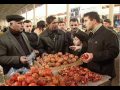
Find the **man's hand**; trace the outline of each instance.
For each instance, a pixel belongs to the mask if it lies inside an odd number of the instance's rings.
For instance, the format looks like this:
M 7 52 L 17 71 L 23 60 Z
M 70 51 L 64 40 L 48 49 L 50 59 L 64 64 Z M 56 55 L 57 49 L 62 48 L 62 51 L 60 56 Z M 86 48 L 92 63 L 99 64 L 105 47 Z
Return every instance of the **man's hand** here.
M 24 64 L 28 63 L 28 58 L 25 56 L 21 56 L 20 58 L 20 62 Z
M 81 50 L 83 48 L 80 46 L 70 46 L 69 48 L 73 50 L 74 51 Z
M 39 55 L 39 51 L 37 50 L 33 50 L 37 56 L 38 53 Z
M 93 53 L 84 53 L 81 57 L 82 61 L 85 63 L 86 63 L 90 62 L 93 58 Z
M 43 53 L 42 56 L 43 57 L 49 55 L 47 53 Z

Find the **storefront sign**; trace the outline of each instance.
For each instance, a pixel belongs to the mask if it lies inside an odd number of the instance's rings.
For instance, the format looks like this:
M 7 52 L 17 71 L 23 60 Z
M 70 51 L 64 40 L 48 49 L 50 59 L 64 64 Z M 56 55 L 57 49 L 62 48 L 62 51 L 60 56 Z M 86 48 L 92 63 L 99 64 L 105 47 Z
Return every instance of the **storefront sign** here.
M 80 14 L 79 15 L 80 11 L 80 7 L 76 7 L 78 8 L 72 8 L 71 11 L 71 18 L 76 17 L 78 17 Z

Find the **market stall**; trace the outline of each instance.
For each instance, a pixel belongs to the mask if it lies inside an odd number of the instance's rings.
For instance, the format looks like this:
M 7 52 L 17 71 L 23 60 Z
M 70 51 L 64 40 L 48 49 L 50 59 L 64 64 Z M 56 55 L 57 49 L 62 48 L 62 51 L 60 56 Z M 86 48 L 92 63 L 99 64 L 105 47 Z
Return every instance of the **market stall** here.
M 5 75 L 1 74 L 0 78 L 1 86 L 102 86 L 107 85 L 108 82 L 109 84 L 109 79 L 112 78 L 106 75 L 101 75 L 97 73 L 93 72 L 86 68 L 80 66 L 82 63 L 81 57 L 79 58 L 76 56 L 75 56 L 72 54 L 67 53 L 63 55 L 62 53 L 58 53 L 56 54 L 50 54 L 39 59 L 35 62 L 34 61 L 34 65 L 30 67 L 30 69 L 25 72 L 25 68 L 22 72 L 24 72 L 25 73 L 20 73 L 22 69 L 17 70 L 13 72 L 11 73 L 13 74 L 9 74 L 9 77 Z

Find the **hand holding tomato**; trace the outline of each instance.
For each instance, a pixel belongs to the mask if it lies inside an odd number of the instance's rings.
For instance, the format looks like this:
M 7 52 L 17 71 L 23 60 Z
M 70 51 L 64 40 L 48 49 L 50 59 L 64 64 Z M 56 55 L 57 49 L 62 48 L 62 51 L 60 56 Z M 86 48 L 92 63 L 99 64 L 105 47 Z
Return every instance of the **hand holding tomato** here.
M 85 63 L 86 63 L 90 62 L 93 58 L 93 53 L 83 53 L 85 54 L 81 55 L 81 60 Z

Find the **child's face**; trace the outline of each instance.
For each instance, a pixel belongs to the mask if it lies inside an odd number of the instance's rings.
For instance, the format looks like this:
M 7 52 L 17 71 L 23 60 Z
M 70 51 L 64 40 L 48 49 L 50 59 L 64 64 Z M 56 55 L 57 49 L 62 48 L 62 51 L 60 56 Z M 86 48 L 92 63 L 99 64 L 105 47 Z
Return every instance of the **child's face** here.
M 75 36 L 73 39 L 73 44 L 76 46 L 80 45 L 81 43 L 80 39 Z

